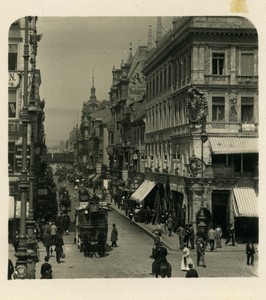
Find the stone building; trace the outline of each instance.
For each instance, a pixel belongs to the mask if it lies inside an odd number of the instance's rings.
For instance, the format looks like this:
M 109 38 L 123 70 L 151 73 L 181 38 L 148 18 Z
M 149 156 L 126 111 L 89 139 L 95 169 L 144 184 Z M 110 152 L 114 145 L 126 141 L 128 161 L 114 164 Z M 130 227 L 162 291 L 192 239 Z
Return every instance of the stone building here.
M 19 181 L 21 176 L 23 153 L 22 137 L 23 133 L 22 127 L 22 111 L 24 111 L 26 117 L 23 121 L 27 132 L 27 148 L 26 152 L 27 176 L 29 182 L 26 185 L 28 193 L 27 198 L 27 215 L 31 213 L 30 217 L 33 218 L 32 211 L 29 213 L 29 201 L 33 201 L 35 218 L 39 207 L 37 201 L 40 181 L 46 176 L 42 173 L 44 166 L 43 158 L 46 152 L 44 124 L 44 111 L 45 101 L 41 100 L 39 91 L 41 83 L 41 73 L 39 69 L 36 69 L 36 62 L 38 42 L 41 40 L 41 35 L 37 35 L 37 17 L 28 17 L 28 42 L 25 47 L 25 18 L 20 19 L 11 24 L 8 37 L 8 167 L 10 208 L 9 223 L 10 236 L 14 234 L 14 230 L 17 229 L 20 216 L 21 199 L 20 198 Z M 25 83 L 25 63 L 24 58 L 26 46 L 28 48 L 29 58 L 27 65 L 28 76 L 27 80 L 28 96 L 27 107 L 23 109 L 24 103 Z
M 165 206 L 172 211 L 177 218 L 177 225 L 188 223 L 198 225 L 200 209 L 203 205 L 207 226 L 220 224 L 225 234 L 229 223 L 235 224 L 237 237 L 242 238 L 258 238 L 258 215 L 257 206 L 258 184 L 258 38 L 256 29 L 247 19 L 236 17 L 179 17 L 173 19 L 173 28 L 163 36 L 149 53 L 145 67 L 142 72 L 146 79 L 146 116 L 145 139 L 147 160 L 145 178 L 156 183 L 162 184 L 164 192 L 171 190 Z M 207 102 L 206 135 L 207 141 L 202 142 L 202 126 L 192 127 L 189 121 L 189 109 L 188 90 L 192 86 L 202 93 Z

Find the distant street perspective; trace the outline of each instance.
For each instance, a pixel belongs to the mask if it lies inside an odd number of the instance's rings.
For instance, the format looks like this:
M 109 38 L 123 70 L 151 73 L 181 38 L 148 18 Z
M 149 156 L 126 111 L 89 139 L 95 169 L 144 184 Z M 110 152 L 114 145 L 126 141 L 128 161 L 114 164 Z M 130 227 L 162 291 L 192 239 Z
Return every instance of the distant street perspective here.
M 259 221 L 258 200 L 259 172 L 258 133 L 259 129 L 258 64 L 258 36 L 255 26 L 247 19 L 235 16 L 219 17 L 126 17 L 66 18 L 27 16 L 12 23 L 9 31 L 8 54 L 8 159 L 9 199 L 7 280 L 107 278 L 163 278 L 164 282 L 173 278 L 185 278 L 258 277 L 259 261 Z

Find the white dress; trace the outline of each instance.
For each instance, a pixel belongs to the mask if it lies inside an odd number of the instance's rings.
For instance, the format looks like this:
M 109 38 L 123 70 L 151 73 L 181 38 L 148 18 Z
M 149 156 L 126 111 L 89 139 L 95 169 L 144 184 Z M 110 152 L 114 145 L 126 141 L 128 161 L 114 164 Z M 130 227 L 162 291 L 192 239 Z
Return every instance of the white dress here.
M 188 263 L 189 265 L 189 263 L 193 264 L 194 267 L 193 261 L 192 260 L 190 256 L 190 252 L 188 248 L 186 246 L 182 251 L 181 269 L 183 271 L 188 271 L 189 269 Z

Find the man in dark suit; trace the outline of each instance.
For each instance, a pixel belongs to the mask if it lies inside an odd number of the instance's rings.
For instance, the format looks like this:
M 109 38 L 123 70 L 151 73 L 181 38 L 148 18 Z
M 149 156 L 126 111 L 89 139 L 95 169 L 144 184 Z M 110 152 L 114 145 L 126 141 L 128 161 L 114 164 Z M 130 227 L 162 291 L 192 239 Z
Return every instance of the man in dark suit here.
M 192 277 L 196 278 L 194 277 L 198 278 L 199 277 L 197 272 L 194 268 L 193 270 L 193 264 L 189 263 L 188 266 L 189 266 L 189 270 L 187 272 L 185 277 L 188 278 L 194 278 Z

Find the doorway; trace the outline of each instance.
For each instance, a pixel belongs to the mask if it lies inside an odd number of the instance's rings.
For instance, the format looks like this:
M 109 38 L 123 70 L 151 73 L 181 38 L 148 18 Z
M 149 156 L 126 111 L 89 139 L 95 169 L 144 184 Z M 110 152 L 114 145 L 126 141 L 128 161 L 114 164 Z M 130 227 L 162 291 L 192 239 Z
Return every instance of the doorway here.
M 213 226 L 215 226 L 219 224 L 221 226 L 223 233 L 224 237 L 227 233 L 227 226 L 229 218 L 229 210 L 228 206 L 230 194 L 230 190 L 225 190 L 221 191 L 217 190 L 212 192 L 212 206 Z

